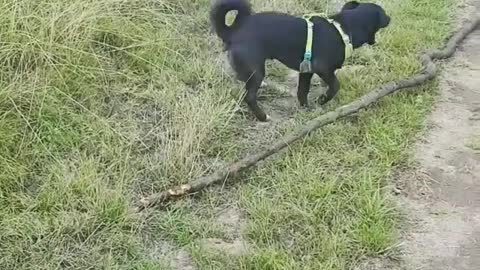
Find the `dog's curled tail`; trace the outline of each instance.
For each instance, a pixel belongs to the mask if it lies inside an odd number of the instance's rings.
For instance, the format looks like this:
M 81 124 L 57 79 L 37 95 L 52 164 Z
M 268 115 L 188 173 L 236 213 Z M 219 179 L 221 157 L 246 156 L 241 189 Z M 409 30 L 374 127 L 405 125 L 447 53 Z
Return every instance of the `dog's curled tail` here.
M 227 44 L 231 33 L 241 24 L 244 19 L 252 14 L 252 10 L 250 4 L 245 0 L 218 0 L 213 6 L 210 13 L 210 20 L 216 34 Z M 226 25 L 225 20 L 226 14 L 231 11 L 237 11 L 236 17 L 234 21 L 230 26 Z

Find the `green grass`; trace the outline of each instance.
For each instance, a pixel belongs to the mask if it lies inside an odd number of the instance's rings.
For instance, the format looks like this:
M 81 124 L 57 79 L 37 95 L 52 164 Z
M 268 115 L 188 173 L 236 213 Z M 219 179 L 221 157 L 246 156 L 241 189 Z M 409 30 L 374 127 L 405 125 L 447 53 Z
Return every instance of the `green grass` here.
M 245 181 L 229 187 L 217 188 L 144 215 L 133 213 L 132 206 L 142 195 L 184 182 L 215 168 L 215 160 L 234 160 L 242 153 L 255 150 L 243 139 L 253 121 L 235 113 L 237 92 L 242 88 L 221 65 L 219 40 L 210 33 L 208 21 L 209 0 L 105 0 L 48 0 L 26 1 L 0 0 L 0 228 L 0 269 L 167 269 L 172 256 L 167 249 L 188 251 L 194 264 L 200 269 L 345 269 L 368 257 L 387 253 L 396 243 L 397 215 L 387 189 L 389 175 L 396 166 L 406 163 L 409 157 L 408 148 L 422 127 L 435 95 L 435 82 L 386 98 L 359 114 L 326 127 L 245 176 Z M 394 0 L 382 2 L 392 18 L 392 25 L 380 34 L 378 47 L 358 50 L 348 64 L 362 66 L 338 72 L 342 87 L 335 105 L 347 103 L 383 82 L 414 74 L 420 67 L 415 57 L 420 50 L 440 46 L 449 33 L 453 4 L 451 0 Z M 249 242 L 249 253 L 238 257 L 207 251 L 198 242 L 204 238 L 235 238 L 217 219 L 217 210 L 231 205 L 240 208 L 243 238 Z M 275 10 L 299 13 L 334 9 L 333 2 L 301 0 L 258 1 L 253 2 L 256 10 Z M 258 135 L 258 140 L 270 140 L 293 129 L 318 113 L 302 113 L 289 120 L 276 132 Z M 274 65 L 277 76 L 286 72 L 281 66 Z
M 475 151 L 480 151 L 480 135 L 475 135 L 477 136 L 472 136 L 471 138 L 467 140 L 466 146 L 470 148 Z

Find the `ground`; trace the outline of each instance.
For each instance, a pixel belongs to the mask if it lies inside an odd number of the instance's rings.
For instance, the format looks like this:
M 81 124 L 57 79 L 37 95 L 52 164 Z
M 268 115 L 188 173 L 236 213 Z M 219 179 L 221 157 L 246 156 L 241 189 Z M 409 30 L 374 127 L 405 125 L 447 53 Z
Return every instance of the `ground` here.
M 480 92 L 478 87 L 480 83 L 480 31 L 478 30 L 468 37 L 460 47 L 454 58 L 445 65 L 440 81 L 440 94 L 434 110 L 429 118 L 429 130 L 423 139 L 416 144 L 415 159 L 418 163 L 416 170 L 400 174 L 399 189 L 404 195 L 400 196 L 401 204 L 405 207 L 409 225 L 402 243 L 404 253 L 403 257 L 406 269 L 465 269 L 480 269 L 480 154 L 479 150 L 480 126 Z M 480 13 L 480 1 L 471 1 L 463 10 L 470 16 Z
M 412 75 L 422 69 L 416 57 L 419 51 L 440 47 L 452 31 L 452 21 L 458 2 L 451 0 L 401 0 L 379 1 L 392 17 L 392 24 L 378 34 L 378 44 L 359 49 L 338 73 L 342 88 L 334 101 L 321 108 L 317 106 L 311 111 L 300 110 L 291 92 L 295 87 L 295 75 L 276 62 L 268 62 L 268 82 L 259 99 L 274 121 L 259 124 L 239 101 L 243 88 L 221 62 L 222 43 L 211 31 L 207 16 L 212 0 L 36 0 L 1 0 L 0 5 L 0 78 L 0 269 L 357 269 L 373 261 L 390 263 L 399 253 L 398 243 L 402 240 L 402 215 L 391 187 L 399 170 L 416 172 L 412 145 L 425 128 L 426 119 L 442 81 L 435 80 L 385 98 L 356 114 L 323 128 L 236 179 L 167 205 L 138 213 L 133 211 L 138 201 L 144 196 L 199 177 L 260 148 L 324 112 L 348 103 L 385 82 Z M 252 2 L 255 11 L 276 10 L 299 15 L 314 12 L 335 12 L 344 1 L 314 0 L 256 0 Z M 312 97 L 324 91 L 322 84 L 316 79 Z M 478 149 L 478 142 L 473 137 L 467 146 Z

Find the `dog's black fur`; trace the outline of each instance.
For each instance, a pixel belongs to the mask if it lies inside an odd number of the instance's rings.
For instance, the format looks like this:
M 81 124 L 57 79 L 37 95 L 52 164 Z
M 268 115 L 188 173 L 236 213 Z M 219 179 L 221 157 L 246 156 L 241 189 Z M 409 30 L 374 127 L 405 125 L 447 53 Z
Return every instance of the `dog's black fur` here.
M 213 7 L 210 14 L 210 20 L 217 35 L 222 39 L 229 56 L 230 63 L 240 81 L 245 82 L 247 93 L 244 99 L 259 121 L 267 121 L 268 117 L 257 103 L 257 92 L 265 76 L 265 60 L 270 59 L 276 59 L 290 68 L 298 71 L 304 55 L 306 42 L 307 29 L 305 19 L 282 13 L 271 12 L 253 13 L 249 3 L 245 0 L 219 0 Z M 321 77 L 329 87 L 325 95 L 320 99 L 321 105 L 327 102 L 335 96 L 340 86 L 335 74 L 335 70 L 341 68 L 345 59 L 345 45 L 336 28 L 325 19 L 320 17 L 312 17 L 313 29 L 312 68 L 313 72 Z M 354 0 L 345 4 L 339 13 L 330 17 L 339 23 L 344 31 L 349 37 L 354 49 L 367 43 L 371 45 L 375 44 L 375 34 L 379 29 L 387 27 L 390 22 L 390 18 L 380 6 L 370 3 L 359 3 Z M 301 106 L 308 106 L 308 94 L 313 73 L 300 73 L 297 92 L 297 96 Z M 232 25 L 228 26 L 224 23 L 227 12 L 237 10 L 237 15 Z

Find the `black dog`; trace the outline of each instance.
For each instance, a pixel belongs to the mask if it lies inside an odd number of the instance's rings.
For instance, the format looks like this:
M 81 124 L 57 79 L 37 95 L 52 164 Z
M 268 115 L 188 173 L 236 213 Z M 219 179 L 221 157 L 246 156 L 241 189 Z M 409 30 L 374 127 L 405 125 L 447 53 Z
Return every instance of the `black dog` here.
M 211 10 L 210 19 L 216 33 L 222 40 L 228 53 L 230 63 L 240 81 L 245 82 L 247 93 L 244 99 L 259 121 L 267 121 L 268 117 L 257 103 L 257 92 L 265 76 L 265 60 L 270 59 L 276 59 L 288 67 L 298 71 L 304 56 L 307 34 L 307 22 L 302 18 L 281 13 L 267 12 L 253 14 L 249 3 L 244 0 L 219 0 Z M 345 45 L 342 36 L 332 23 L 321 17 L 314 17 L 310 20 L 313 22 L 312 73 L 300 73 L 297 92 L 297 96 L 301 106 L 308 106 L 307 98 L 313 73 L 315 73 L 321 77 L 329 87 L 325 95 L 321 98 L 320 103 L 324 104 L 335 96 L 339 88 L 339 83 L 335 75 L 335 70 L 341 68 L 345 59 Z M 359 3 L 354 0 L 344 5 L 340 13 L 329 17 L 339 23 L 344 32 L 349 36 L 354 49 L 367 43 L 371 45 L 375 44 L 375 35 L 378 30 L 388 26 L 390 18 L 380 6 L 370 3 Z M 232 25 L 228 26 L 224 23 L 227 12 L 237 10 L 237 15 Z

